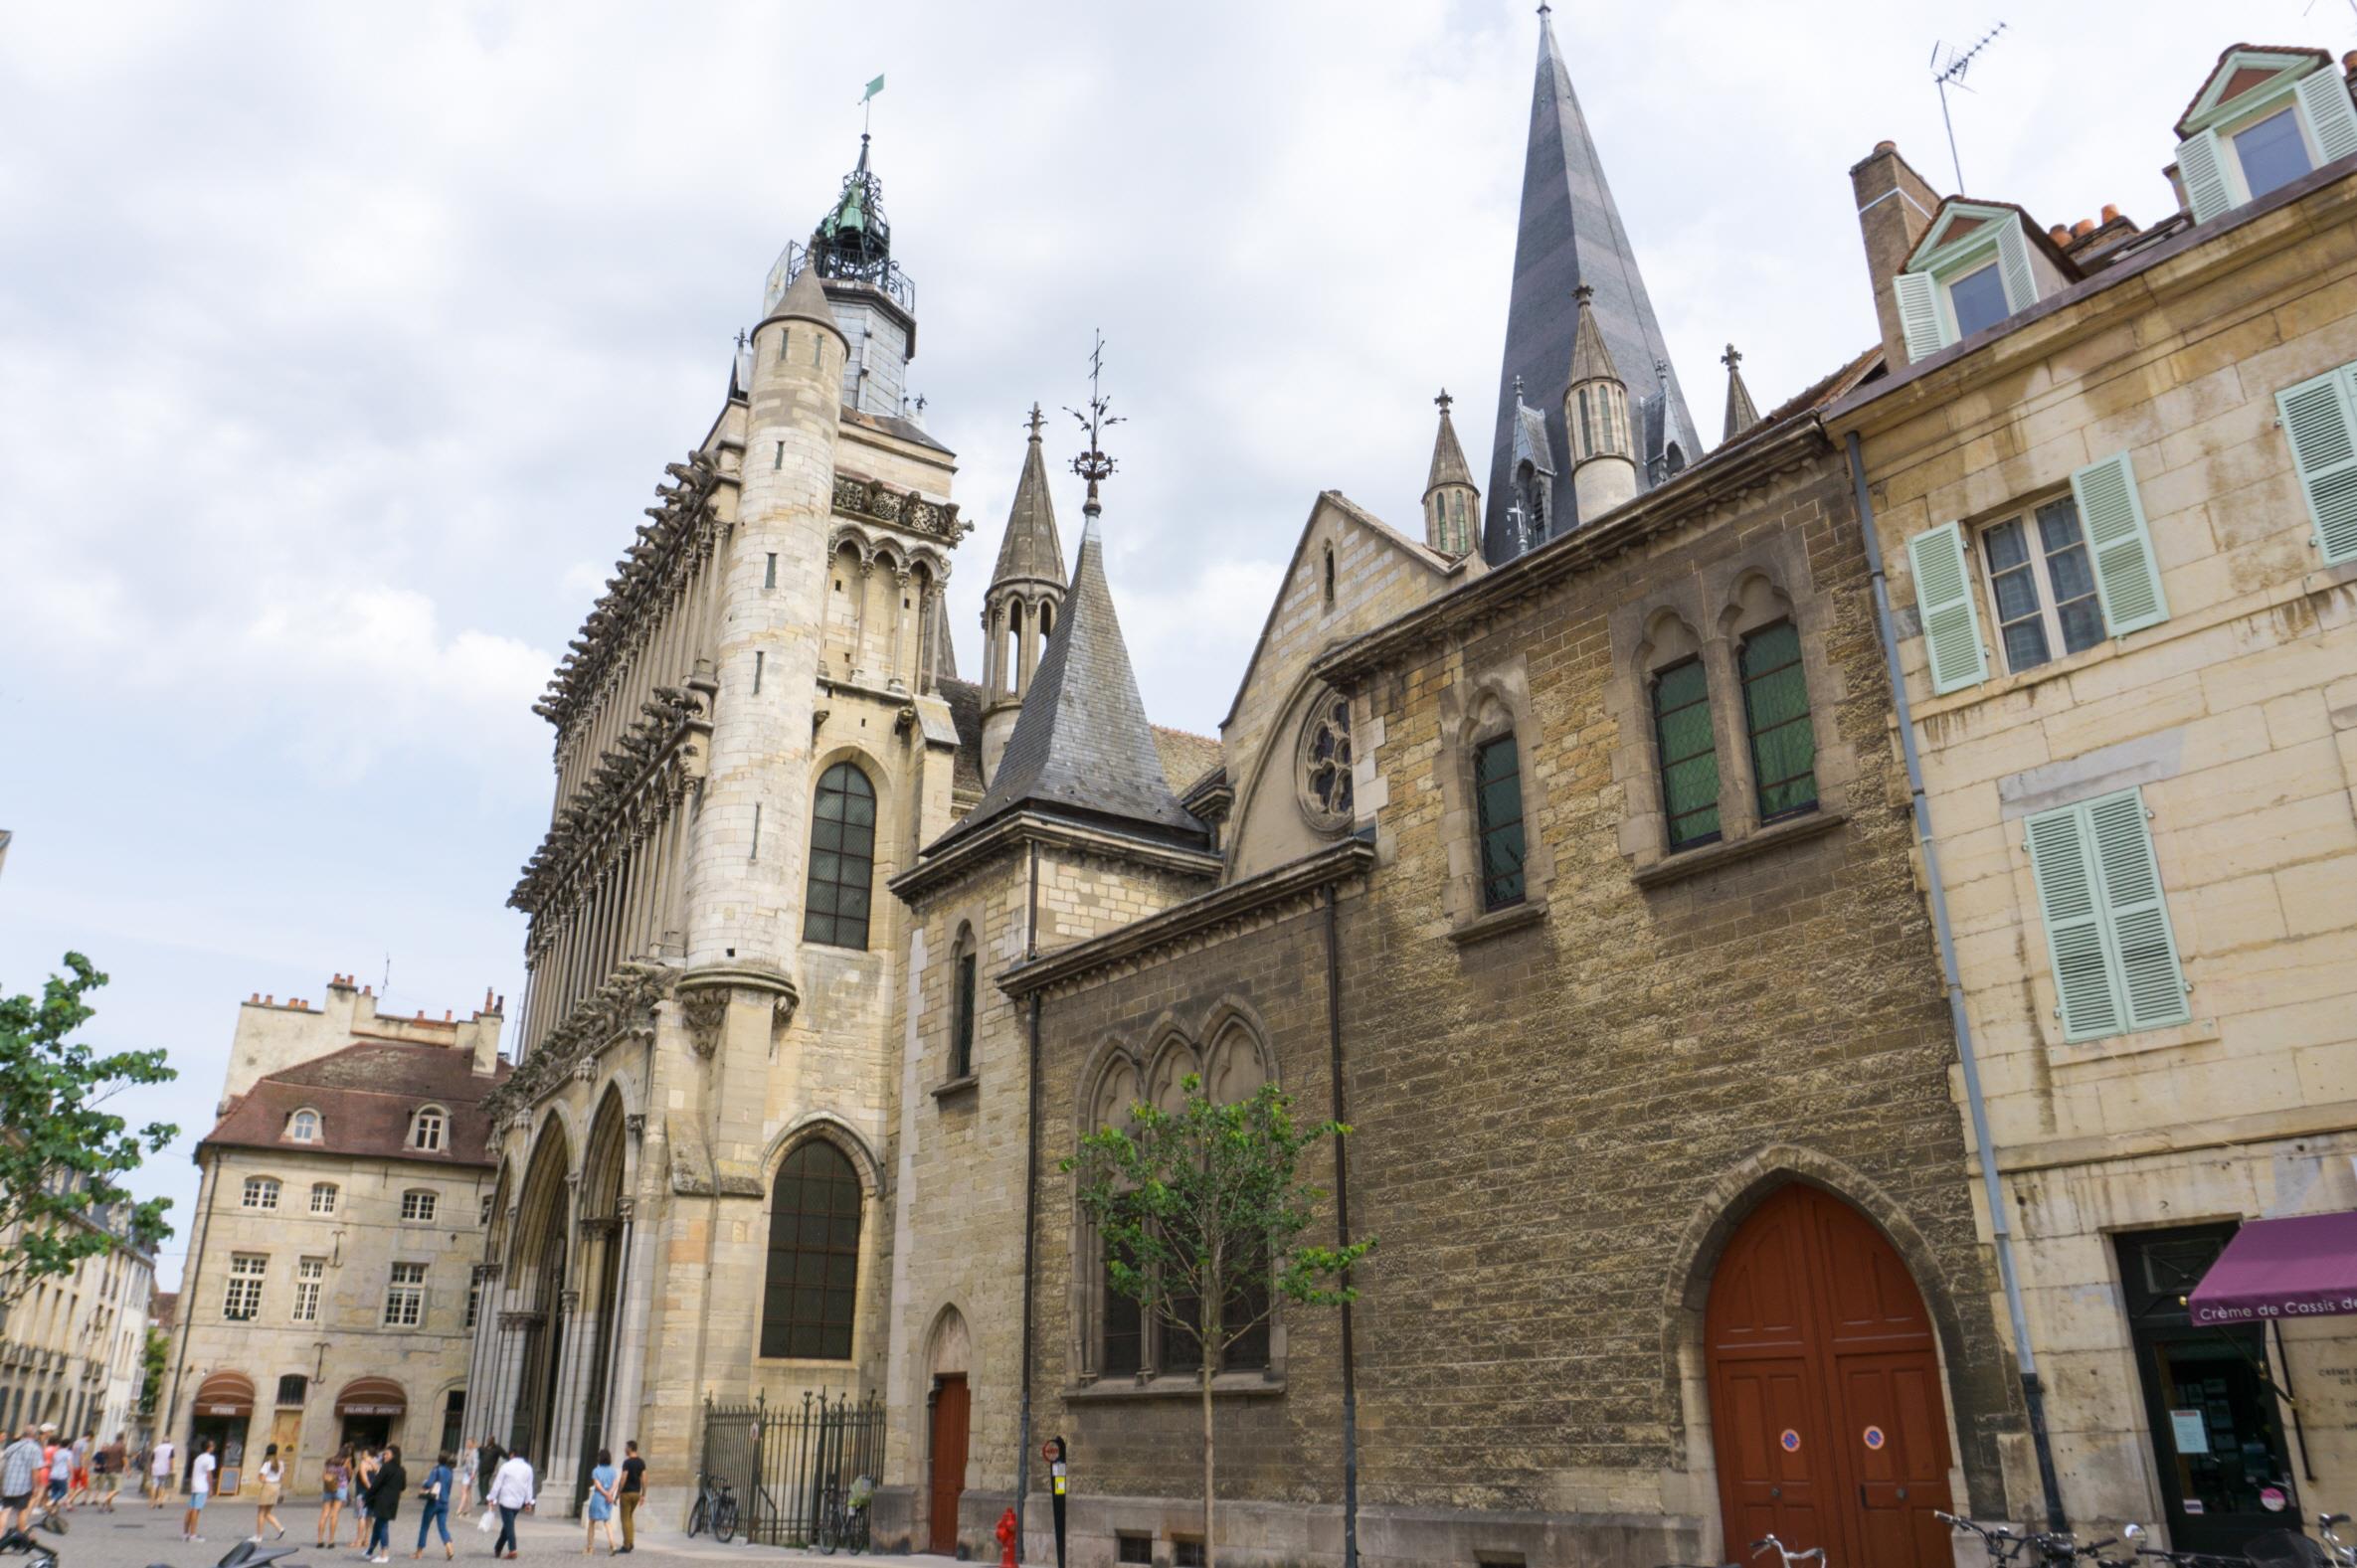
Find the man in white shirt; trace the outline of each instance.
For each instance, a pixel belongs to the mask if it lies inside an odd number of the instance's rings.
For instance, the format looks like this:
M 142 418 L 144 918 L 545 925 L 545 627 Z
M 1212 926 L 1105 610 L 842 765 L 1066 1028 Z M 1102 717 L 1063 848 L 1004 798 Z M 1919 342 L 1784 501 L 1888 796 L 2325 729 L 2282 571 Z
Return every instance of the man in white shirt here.
M 211 1439 L 202 1440 L 192 1467 L 188 1504 L 184 1520 L 184 1541 L 201 1542 L 204 1538 L 197 1533 L 201 1513 L 207 1504 L 217 1464 Z
M 168 1496 L 176 1446 L 166 1437 L 155 1444 L 150 1465 L 150 1508 L 161 1507 Z
M 496 1471 L 486 1494 L 488 1501 L 499 1509 L 502 1526 L 494 1543 L 494 1558 L 516 1559 L 515 1519 L 518 1513 L 531 1508 L 535 1501 L 533 1469 L 520 1453 L 509 1457 Z

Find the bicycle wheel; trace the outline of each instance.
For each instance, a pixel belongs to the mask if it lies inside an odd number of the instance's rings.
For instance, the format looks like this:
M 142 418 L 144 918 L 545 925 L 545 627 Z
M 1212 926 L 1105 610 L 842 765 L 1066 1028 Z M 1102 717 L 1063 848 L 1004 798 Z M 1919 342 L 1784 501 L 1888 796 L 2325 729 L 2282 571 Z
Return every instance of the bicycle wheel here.
M 700 1495 L 691 1510 L 686 1532 L 688 1536 L 692 1537 L 702 1532 L 708 1521 L 708 1499 Z
M 723 1496 L 715 1504 L 712 1511 L 712 1529 L 714 1540 L 726 1544 L 733 1540 L 738 1522 L 738 1506 L 734 1496 Z

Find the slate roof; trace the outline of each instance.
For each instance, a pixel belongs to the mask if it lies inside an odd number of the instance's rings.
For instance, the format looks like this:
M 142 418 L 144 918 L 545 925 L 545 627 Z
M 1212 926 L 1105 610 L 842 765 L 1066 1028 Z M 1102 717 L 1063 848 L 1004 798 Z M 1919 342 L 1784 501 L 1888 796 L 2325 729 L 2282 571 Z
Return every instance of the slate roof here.
M 786 290 L 772 314 L 775 318 L 802 319 L 821 324 L 836 332 L 838 336 L 844 336 L 821 284 L 816 266 L 806 264 Z
M 998 767 L 978 806 L 932 846 L 936 851 L 1018 809 L 1034 808 L 1198 846 L 1207 840 L 1207 829 L 1178 803 L 1166 776 L 1154 733 L 1148 722 L 1105 576 L 1101 539 L 1093 516 L 1086 527 L 1066 602 L 1035 671 Z
M 1448 408 L 1444 406 L 1440 412 L 1438 429 L 1425 494 L 1446 484 L 1462 484 L 1470 487 L 1474 483 Z
M 980 795 L 984 787 L 981 764 L 983 717 L 983 692 L 980 685 L 951 677 L 943 677 L 936 680 L 936 689 L 948 704 L 959 743 L 953 769 L 953 794 Z
M 1701 447 L 1674 377 L 1665 391 L 1655 364 L 1668 360 L 1667 347 L 1546 14 L 1542 15 L 1488 493 L 1484 551 L 1493 565 L 1512 558 L 1520 548 L 1507 521 L 1518 430 L 1514 385 L 1519 376 L 1552 436 L 1549 450 L 1569 450 L 1560 405 L 1576 327 L 1574 288 L 1583 281 L 1593 286 L 1598 328 L 1635 405 L 1662 396 L 1661 436 L 1647 446 L 1652 453 L 1679 439 L 1690 461 Z M 1563 475 L 1556 480 L 1550 533 L 1563 533 L 1578 524 L 1572 486 Z
M 1035 429 L 1031 435 L 992 581 L 994 585 L 1013 579 L 1043 580 L 1062 587 L 1066 582 L 1065 567 L 1045 470 L 1040 434 Z
M 503 1059 L 489 1075 L 473 1072 L 471 1053 L 454 1048 L 362 1040 L 338 1051 L 264 1077 L 236 1101 L 197 1147 L 232 1146 L 350 1156 L 399 1158 L 420 1163 L 486 1168 L 496 1163 L 489 1149 L 491 1126 L 479 1103 L 513 1071 Z M 412 1112 L 428 1104 L 442 1105 L 451 1115 L 446 1150 L 435 1154 L 407 1147 Z M 322 1141 L 292 1142 L 283 1136 L 289 1115 L 306 1107 L 321 1114 Z

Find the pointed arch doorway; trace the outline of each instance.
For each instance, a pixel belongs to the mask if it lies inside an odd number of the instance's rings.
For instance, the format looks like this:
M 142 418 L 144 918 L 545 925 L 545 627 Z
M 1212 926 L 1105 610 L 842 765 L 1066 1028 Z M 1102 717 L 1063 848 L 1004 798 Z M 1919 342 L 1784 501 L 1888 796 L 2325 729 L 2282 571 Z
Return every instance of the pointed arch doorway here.
M 1932 1514 L 1951 1507 L 1947 1422 L 1932 1327 L 1920 1294 L 1895 1248 L 1861 1212 L 1819 1188 L 1795 1183 L 1773 1193 L 1735 1230 L 1716 1271 L 1706 1315 L 1706 1357 L 1727 1557 L 1741 1558 L 1745 1544 L 1772 1532 L 1794 1550 L 1824 1545 L 1831 1561 L 1889 1568 L 1947 1568 L 1954 1561 L 1948 1531 Z

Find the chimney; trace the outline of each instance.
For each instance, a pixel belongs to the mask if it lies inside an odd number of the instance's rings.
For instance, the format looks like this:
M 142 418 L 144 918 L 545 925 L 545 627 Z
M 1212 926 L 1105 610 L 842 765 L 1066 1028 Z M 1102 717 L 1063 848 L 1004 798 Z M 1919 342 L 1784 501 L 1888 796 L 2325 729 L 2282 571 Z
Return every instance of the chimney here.
M 2049 238 L 2060 248 L 2067 248 L 2072 238 L 2072 233 L 2069 226 L 2058 224 L 2050 227 Z
M 2071 232 L 2074 239 L 2084 238 L 2094 230 L 2095 222 L 2091 219 L 2081 219 L 2074 225 Z
M 1870 156 L 1853 167 L 1851 173 L 1873 294 L 1888 363 L 1896 367 L 1908 362 L 1895 294 L 1894 278 L 1929 225 L 1941 199 L 1899 153 L 1893 141 L 1878 142 Z
M 2105 203 L 2100 210 L 2100 223 L 2106 226 L 2118 220 L 2121 215 L 2117 205 Z

